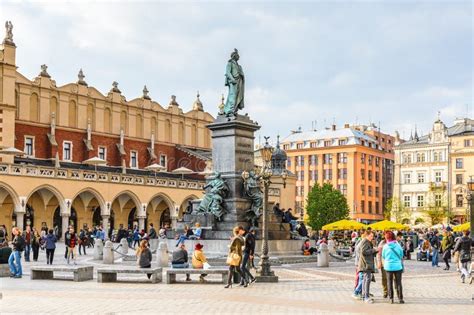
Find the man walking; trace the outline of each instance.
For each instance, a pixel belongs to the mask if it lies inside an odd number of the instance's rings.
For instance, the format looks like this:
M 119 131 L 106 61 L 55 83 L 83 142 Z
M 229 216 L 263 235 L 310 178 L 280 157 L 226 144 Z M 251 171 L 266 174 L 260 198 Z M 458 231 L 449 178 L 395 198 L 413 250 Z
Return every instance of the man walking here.
M 22 276 L 21 253 L 24 249 L 25 245 L 25 241 L 22 236 L 19 229 L 15 226 L 12 230 L 13 238 L 12 244 L 13 248 L 12 247 L 12 252 L 9 257 L 8 262 L 11 274 L 10 277 L 15 278 L 21 278 Z
M 433 233 L 433 235 L 430 240 L 430 242 L 432 250 L 432 267 L 439 267 L 438 263 L 439 259 L 439 253 L 440 243 L 437 230 L 436 229 Z
M 359 270 L 361 272 L 363 272 L 363 278 L 362 295 L 365 303 L 374 303 L 374 300 L 370 296 L 370 285 L 372 280 L 372 276 L 375 271 L 374 255 L 379 251 L 373 248 L 372 242 L 374 238 L 374 235 L 372 231 L 367 231 L 366 236 L 361 242 L 360 247 Z
M 241 279 L 240 285 L 244 287 L 246 283 L 251 284 L 255 282 L 255 278 L 250 272 L 248 268 L 249 263 L 253 258 L 255 250 L 255 228 L 251 227 L 248 232 L 246 232 L 244 236 L 245 244 L 242 261 L 241 269 L 245 279 Z

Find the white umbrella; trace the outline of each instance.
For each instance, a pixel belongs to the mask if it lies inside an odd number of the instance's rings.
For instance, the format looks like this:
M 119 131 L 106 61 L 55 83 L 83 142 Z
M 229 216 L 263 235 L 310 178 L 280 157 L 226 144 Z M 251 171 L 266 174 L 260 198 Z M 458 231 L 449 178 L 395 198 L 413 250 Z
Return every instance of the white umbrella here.
M 97 171 L 97 165 L 102 165 L 106 164 L 106 161 L 98 157 L 95 157 L 91 158 L 82 162 L 84 164 L 90 165 L 94 165 L 95 167 L 95 171 Z
M 22 151 L 13 147 L 7 147 L 9 148 L 4 148 L 0 150 L 0 154 L 4 155 L 21 156 L 25 155 L 25 152 Z
M 182 175 L 182 179 L 184 179 L 184 175 L 187 174 L 191 174 L 195 173 L 194 171 L 185 167 L 182 167 L 178 168 L 172 171 L 173 174 L 180 174 Z
M 156 173 L 158 172 L 165 171 L 166 169 L 166 167 L 162 166 L 163 165 L 156 163 L 154 163 L 144 168 L 155 173 L 155 180 L 156 178 Z

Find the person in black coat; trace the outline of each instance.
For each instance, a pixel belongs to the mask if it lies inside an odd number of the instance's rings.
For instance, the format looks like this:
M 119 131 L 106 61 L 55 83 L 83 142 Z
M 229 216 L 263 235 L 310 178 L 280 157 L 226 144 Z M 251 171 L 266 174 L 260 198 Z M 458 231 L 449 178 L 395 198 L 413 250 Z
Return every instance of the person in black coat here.
M 461 270 L 461 277 L 462 283 L 465 283 L 466 278 L 470 279 L 469 280 L 469 284 L 472 284 L 473 279 L 471 275 L 468 270 L 468 266 L 471 261 L 471 248 L 474 244 L 470 236 L 470 232 L 471 231 L 467 230 L 463 232 L 463 236 L 458 239 L 454 248 L 454 252 L 459 252 L 459 258 L 461 265 L 460 272 Z
M 250 272 L 248 268 L 249 262 L 253 260 L 255 249 L 255 234 L 256 230 L 252 227 L 247 231 L 244 236 L 245 242 L 241 267 L 242 273 L 245 279 L 241 279 L 240 285 L 244 286 L 246 282 L 250 284 L 255 282 L 255 278 Z

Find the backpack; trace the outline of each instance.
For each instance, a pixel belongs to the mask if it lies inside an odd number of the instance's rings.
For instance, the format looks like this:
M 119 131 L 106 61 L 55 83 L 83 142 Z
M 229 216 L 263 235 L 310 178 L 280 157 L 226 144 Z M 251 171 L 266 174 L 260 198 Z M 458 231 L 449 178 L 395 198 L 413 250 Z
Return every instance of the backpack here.
M 22 251 L 24 250 L 25 246 L 25 239 L 20 235 L 18 235 L 17 238 L 16 245 L 16 249 L 21 252 Z

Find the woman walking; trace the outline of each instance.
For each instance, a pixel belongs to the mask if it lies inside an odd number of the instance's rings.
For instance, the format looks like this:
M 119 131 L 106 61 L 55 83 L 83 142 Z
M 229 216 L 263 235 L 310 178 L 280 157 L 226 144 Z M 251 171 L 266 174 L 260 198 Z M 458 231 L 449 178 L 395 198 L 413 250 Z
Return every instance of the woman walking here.
M 238 272 L 241 278 L 244 282 L 244 287 L 249 286 L 240 268 L 240 266 L 242 259 L 242 248 L 245 244 L 244 240 L 242 236 L 245 232 L 244 228 L 242 226 L 238 226 L 233 229 L 234 238 L 232 238 L 227 259 L 227 263 L 229 266 L 229 272 L 227 286 L 226 284 L 225 288 L 232 288 L 232 282 L 233 276 L 235 271 Z
M 45 243 L 46 255 L 47 264 L 52 265 L 56 246 L 57 238 L 55 234 L 53 229 L 50 229 L 47 234 L 44 238 Z
M 470 237 L 470 230 L 464 230 L 462 238 L 458 239 L 454 248 L 454 252 L 459 252 L 459 260 L 461 265 L 460 267 L 461 275 L 461 279 L 462 283 L 465 283 L 467 277 L 469 284 L 472 284 L 473 280 L 471 273 L 468 269 L 471 261 L 471 248 L 474 243 Z
M 37 262 L 38 260 L 40 245 L 41 237 L 39 233 L 36 229 L 37 228 L 33 228 L 33 233 L 31 241 L 31 245 L 33 253 L 33 261 Z
M 442 270 L 449 270 L 450 268 L 449 261 L 451 258 L 451 250 L 454 246 L 454 242 L 453 238 L 449 232 L 445 231 L 443 234 L 443 238 L 441 242 L 441 247 L 443 262 L 444 260 L 446 267 Z
M 383 247 L 382 252 L 382 256 L 384 268 L 387 273 L 388 277 L 388 290 L 390 302 L 393 304 L 394 302 L 394 279 L 399 302 L 400 304 L 404 304 L 402 288 L 403 257 L 403 250 L 400 244 L 396 240 L 393 231 L 385 231 L 385 237 L 386 243 Z

